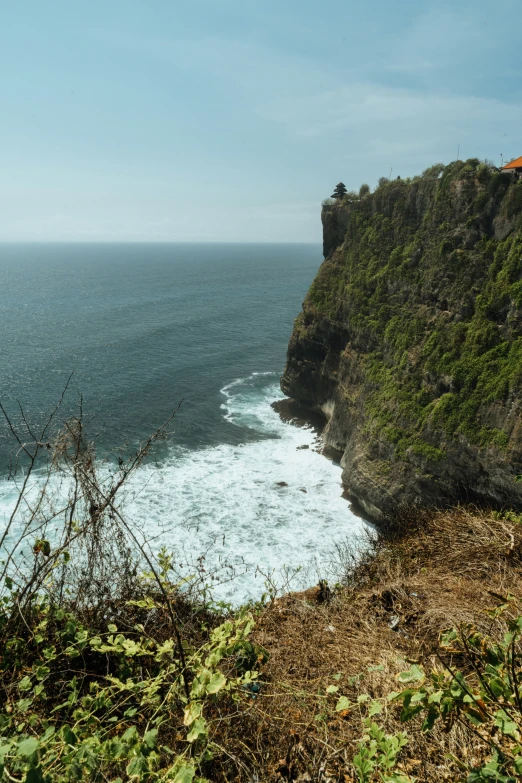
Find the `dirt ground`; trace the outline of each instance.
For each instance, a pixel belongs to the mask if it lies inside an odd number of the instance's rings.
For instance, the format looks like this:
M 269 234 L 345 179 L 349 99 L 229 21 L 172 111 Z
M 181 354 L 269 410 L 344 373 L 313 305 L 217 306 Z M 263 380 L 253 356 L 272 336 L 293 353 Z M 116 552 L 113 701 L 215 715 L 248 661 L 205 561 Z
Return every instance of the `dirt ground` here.
M 241 715 L 216 718 L 227 749 L 222 774 L 227 781 L 234 767 L 236 779 L 266 781 L 356 781 L 351 761 L 364 732 L 363 720 L 367 713 L 367 699 L 384 699 L 378 722 L 387 733 L 408 732 L 408 744 L 401 754 L 398 769 L 419 781 L 464 780 L 463 764 L 477 765 L 490 751 L 478 737 L 458 723 L 423 734 L 419 722 L 400 723 L 398 706 L 383 697 L 398 688 L 395 675 L 416 662 L 428 669 L 439 666 L 436 654 L 440 631 L 470 622 L 494 635 L 503 632 L 502 624 L 493 622 L 484 610 L 498 604 L 498 596 L 510 593 L 520 596 L 522 565 L 522 525 L 514 515 L 500 518 L 495 514 L 460 508 L 447 512 L 413 514 L 393 526 L 354 569 L 354 554 L 347 549 L 341 553 L 346 572 L 345 584 L 331 591 L 317 587 L 277 599 L 259 615 L 253 639 L 270 655 L 262 670 L 260 688 Z M 362 697 L 358 707 L 337 712 L 335 708 L 340 695 L 346 695 L 352 704 Z M 333 694 L 326 691 L 330 685 L 338 689 Z

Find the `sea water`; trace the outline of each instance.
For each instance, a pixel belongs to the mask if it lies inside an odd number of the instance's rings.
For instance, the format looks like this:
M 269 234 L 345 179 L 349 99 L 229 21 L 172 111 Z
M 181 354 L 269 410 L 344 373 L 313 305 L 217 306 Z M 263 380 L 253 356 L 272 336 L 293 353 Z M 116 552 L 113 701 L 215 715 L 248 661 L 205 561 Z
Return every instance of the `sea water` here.
M 0 246 L 1 370 L 0 399 L 16 421 L 18 399 L 35 426 L 45 420 L 73 371 L 60 415 L 62 419 L 74 413 L 81 394 L 89 433 L 95 438 L 103 472 L 121 447 L 129 451 L 159 426 L 181 402 L 171 426 L 172 436 L 132 478 L 124 497 L 124 512 L 155 549 L 165 545 L 183 569 L 204 553 L 206 570 L 236 576 L 215 588 L 216 597 L 236 601 L 259 597 L 268 574 L 283 583 L 282 570 L 303 567 L 290 586 L 297 590 L 325 574 L 336 543 L 361 535 L 365 523 L 353 513 L 343 495 L 340 467 L 320 454 L 320 442 L 313 427 L 298 427 L 282 420 L 271 404 L 284 396 L 278 388 L 292 323 L 321 260 L 319 247 L 311 245 L 6 245 Z M 5 423 L 0 428 L 0 528 L 5 524 L 14 500 L 13 483 L 7 481 L 7 467 L 13 446 Z

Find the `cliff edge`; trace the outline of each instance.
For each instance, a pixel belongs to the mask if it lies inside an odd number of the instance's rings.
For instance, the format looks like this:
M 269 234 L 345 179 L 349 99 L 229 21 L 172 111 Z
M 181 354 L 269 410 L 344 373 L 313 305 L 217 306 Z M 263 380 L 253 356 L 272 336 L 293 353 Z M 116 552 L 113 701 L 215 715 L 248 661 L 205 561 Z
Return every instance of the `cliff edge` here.
M 376 521 L 406 505 L 447 506 L 463 500 L 522 509 L 522 484 L 515 480 L 522 471 L 522 182 L 475 159 L 431 168 L 411 180 L 382 181 L 376 191 L 358 198 L 353 195 L 322 207 L 325 258 L 296 319 L 281 384 L 284 393 L 326 417 L 325 443 L 342 453 L 343 480 L 352 497 Z

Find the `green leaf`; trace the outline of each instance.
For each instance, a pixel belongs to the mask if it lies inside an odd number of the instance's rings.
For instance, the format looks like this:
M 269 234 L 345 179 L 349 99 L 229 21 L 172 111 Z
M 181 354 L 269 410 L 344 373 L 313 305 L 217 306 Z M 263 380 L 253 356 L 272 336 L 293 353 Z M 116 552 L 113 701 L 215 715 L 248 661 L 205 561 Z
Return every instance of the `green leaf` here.
M 371 702 L 370 708 L 368 713 L 368 717 L 371 717 L 382 712 L 383 707 L 382 703 L 376 700 L 375 700 Z
M 425 678 L 425 674 L 423 668 L 417 665 L 418 664 L 413 664 L 408 671 L 402 672 L 396 675 L 395 679 L 399 682 L 403 683 L 418 682 L 423 682 Z
M 112 624 L 108 624 L 107 628 L 110 633 L 116 633 L 117 631 L 118 630 L 116 625 L 111 623 Z
M 72 746 L 76 745 L 77 741 L 76 735 L 69 726 L 64 726 L 62 730 L 62 735 L 64 742 L 68 745 Z
M 215 672 L 206 687 L 207 693 L 212 694 L 216 693 L 223 688 L 226 684 L 226 679 L 223 674 L 219 672 Z
M 50 554 L 51 549 L 49 541 L 40 539 L 37 539 L 33 546 L 33 551 L 37 554 L 41 551 L 47 558 Z
M 442 647 L 448 647 L 452 646 L 457 639 L 458 635 L 456 630 L 452 628 L 442 632 L 440 636 L 440 643 Z
M 193 766 L 184 764 L 180 767 L 179 767 L 174 778 L 173 783 L 192 783 L 195 774 L 195 770 Z
M 28 676 L 24 676 L 22 680 L 19 682 L 18 686 L 20 691 L 26 691 L 30 689 L 31 687 L 31 680 Z
M 152 609 L 156 607 L 156 603 L 150 596 L 145 599 L 141 600 L 131 600 L 127 602 L 127 605 L 133 605 L 139 607 L 139 608 Z
M 437 718 L 439 714 L 435 707 L 430 707 L 426 716 L 424 720 L 421 728 L 423 732 L 431 731 Z
M 130 761 L 126 768 L 127 775 L 130 777 L 142 778 L 143 773 L 147 772 L 149 768 L 147 760 L 142 754 L 139 754 Z
M 156 729 L 151 729 L 146 732 L 143 738 L 144 743 L 150 748 L 153 748 L 156 742 L 157 735 L 159 730 L 155 728 Z
M 191 701 L 185 709 L 184 714 L 184 725 L 188 726 L 192 724 L 196 719 L 200 717 L 202 710 L 202 706 L 200 702 Z
M 28 737 L 27 739 L 23 740 L 19 743 L 17 748 L 18 754 L 26 757 L 30 756 L 37 750 L 38 746 L 38 740 L 33 737 Z
M 339 687 L 334 685 L 329 685 L 326 689 L 326 693 L 331 694 L 332 694 L 336 693 L 339 689 Z
M 485 773 L 486 777 L 496 780 L 502 779 L 499 774 L 499 770 L 498 757 L 495 757 L 480 768 L 479 774 L 482 781 L 485 777 L 481 773 Z
M 55 727 L 51 725 L 45 730 L 44 734 L 40 738 L 42 742 L 46 741 L 55 734 Z
M 204 718 L 200 717 L 193 722 L 191 730 L 187 736 L 187 741 L 192 743 L 198 740 L 198 739 L 207 735 L 207 726 L 206 722 Z
M 6 713 L 0 712 L 0 736 L 6 734 L 10 728 L 13 722 L 11 717 Z
M 336 707 L 336 711 L 339 712 L 350 709 L 351 704 L 349 700 L 346 696 L 341 696 L 338 701 Z
M 504 710 L 500 710 L 495 713 L 495 724 L 504 734 L 512 736 L 518 740 L 519 736 L 518 726 L 508 715 Z
M 11 750 L 11 744 L 2 744 L 4 745 L 0 745 L 0 761 L 2 761 L 5 755 L 7 755 Z
M 42 771 L 40 767 L 33 767 L 27 771 L 25 779 L 25 783 L 40 783 L 44 780 Z
M 405 722 L 409 720 L 423 710 L 422 705 L 418 705 L 411 707 L 404 704 L 400 717 L 401 721 Z
M 137 738 L 137 730 L 135 726 L 131 726 L 126 730 L 122 736 L 122 740 L 128 742 L 133 739 Z

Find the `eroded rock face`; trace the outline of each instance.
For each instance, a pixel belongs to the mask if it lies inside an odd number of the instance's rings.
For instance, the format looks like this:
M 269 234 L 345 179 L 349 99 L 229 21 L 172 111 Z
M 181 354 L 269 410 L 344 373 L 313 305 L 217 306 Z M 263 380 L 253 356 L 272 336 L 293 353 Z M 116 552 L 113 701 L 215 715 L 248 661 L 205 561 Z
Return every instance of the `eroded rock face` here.
M 286 394 L 325 416 L 325 443 L 342 453 L 343 479 L 351 496 L 376 521 L 406 505 L 441 506 L 467 501 L 522 509 L 522 484 L 515 480 L 522 470 L 522 185 L 474 160 L 429 171 L 413 181 L 391 181 L 357 203 L 330 205 L 323 215 L 325 259 L 303 305 L 290 341 L 281 387 Z
M 345 207 L 341 210 L 335 205 L 323 207 L 321 216 L 323 228 L 323 254 L 325 258 L 339 246 L 344 240 L 348 224 L 348 218 L 349 210 Z

